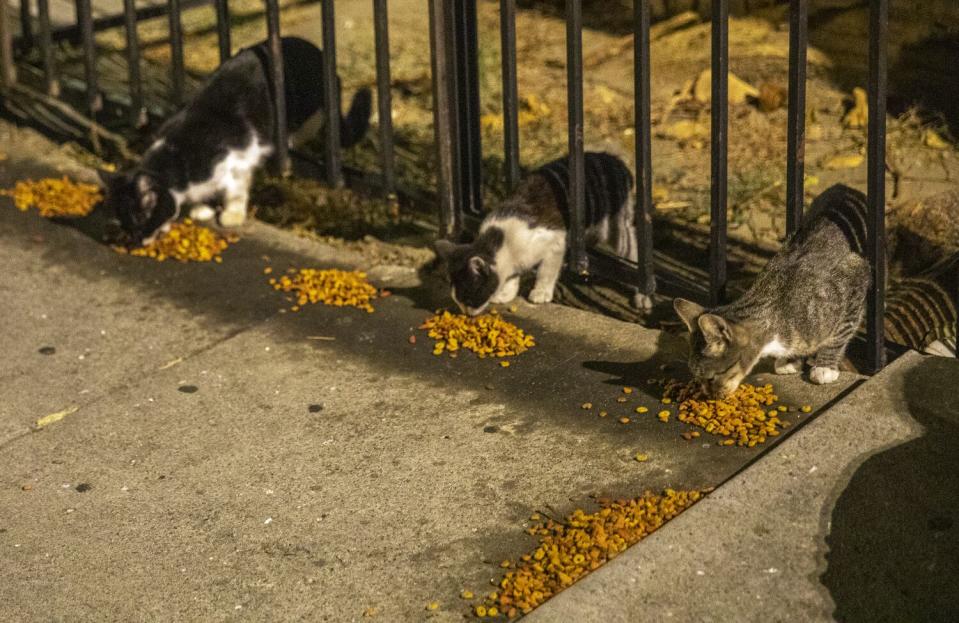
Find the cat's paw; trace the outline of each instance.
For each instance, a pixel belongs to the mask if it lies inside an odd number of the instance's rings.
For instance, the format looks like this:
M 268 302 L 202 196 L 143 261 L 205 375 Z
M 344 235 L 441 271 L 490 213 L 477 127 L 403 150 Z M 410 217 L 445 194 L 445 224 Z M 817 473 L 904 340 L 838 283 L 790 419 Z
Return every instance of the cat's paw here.
M 836 382 L 839 377 L 839 369 L 817 366 L 810 371 L 810 381 L 815 384 L 828 384 Z
M 653 307 L 653 298 L 646 294 L 637 291 L 632 298 L 632 308 L 645 312 L 651 311 Z
M 245 222 L 247 213 L 238 211 L 230 211 L 228 210 L 221 213 L 219 217 L 219 223 L 224 227 L 232 228 L 242 226 Z
M 494 304 L 505 304 L 510 302 L 516 298 L 517 292 L 512 289 L 504 289 L 506 290 L 497 293 L 490 298 L 490 302 Z
M 191 208 L 190 215 L 191 219 L 198 222 L 204 222 L 213 220 L 216 216 L 216 212 L 212 207 L 202 204 L 201 205 L 197 205 Z
M 529 295 L 529 299 L 530 303 L 539 304 L 549 303 L 553 300 L 554 290 L 551 286 L 551 288 L 534 288 Z
M 794 359 L 776 358 L 774 365 L 774 372 L 778 375 L 786 375 L 801 373 L 801 359 Z

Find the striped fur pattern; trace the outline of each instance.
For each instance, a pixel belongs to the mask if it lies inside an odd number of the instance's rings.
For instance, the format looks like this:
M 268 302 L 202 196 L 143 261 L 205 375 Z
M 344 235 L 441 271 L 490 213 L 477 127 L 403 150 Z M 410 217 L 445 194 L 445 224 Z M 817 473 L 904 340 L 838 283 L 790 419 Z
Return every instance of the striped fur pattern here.
M 562 270 L 566 250 L 570 213 L 568 201 L 569 177 L 568 158 L 564 157 L 549 163 L 531 173 L 501 205 L 489 214 L 481 225 L 477 239 L 471 244 L 457 245 L 441 240 L 436 245 L 437 252 L 446 262 L 451 283 L 451 296 L 464 312 L 473 315 L 483 313 L 491 303 L 507 303 L 518 295 L 521 276 L 527 271 L 536 269 L 536 280 L 528 299 L 534 303 L 552 302 L 556 284 Z M 638 251 L 633 218 L 633 176 L 623 161 L 608 153 L 586 152 L 585 157 L 585 203 L 587 244 L 608 244 L 621 256 L 636 262 Z
M 776 358 L 775 372 L 782 374 L 801 372 L 804 358 L 811 358 L 810 380 L 817 384 L 833 382 L 839 378 L 838 366 L 847 345 L 859 326 L 864 312 L 865 296 L 871 277 L 868 261 L 863 257 L 866 219 L 866 199 L 862 193 L 841 184 L 830 188 L 814 201 L 799 230 L 791 236 L 761 272 L 748 291 L 734 303 L 710 309 L 683 299 L 674 300 L 675 310 L 689 328 L 691 335 L 690 370 L 715 394 L 725 394 L 734 390 L 760 359 L 771 356 Z
M 959 290 L 959 252 L 920 274 L 891 284 L 886 297 L 885 329 L 887 338 L 894 342 L 925 353 L 952 357 L 956 356 L 956 332 L 957 312 L 956 294 Z

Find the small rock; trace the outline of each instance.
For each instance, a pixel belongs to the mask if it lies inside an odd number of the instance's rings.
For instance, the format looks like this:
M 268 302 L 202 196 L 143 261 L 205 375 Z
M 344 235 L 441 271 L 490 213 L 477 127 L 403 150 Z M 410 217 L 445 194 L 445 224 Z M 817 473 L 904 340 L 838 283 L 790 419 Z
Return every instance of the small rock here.
M 182 385 L 178 387 L 178 392 L 190 394 L 198 392 L 198 387 L 194 385 Z
M 37 351 L 43 355 L 52 355 L 56 353 L 55 347 L 51 346 L 43 346 Z
M 311 413 L 316 413 L 320 412 L 324 409 L 324 405 L 322 404 L 310 404 L 308 407 L 308 411 Z
M 27 483 L 27 484 L 22 485 L 21 489 L 24 491 L 31 491 L 33 487 L 32 488 L 32 484 Z

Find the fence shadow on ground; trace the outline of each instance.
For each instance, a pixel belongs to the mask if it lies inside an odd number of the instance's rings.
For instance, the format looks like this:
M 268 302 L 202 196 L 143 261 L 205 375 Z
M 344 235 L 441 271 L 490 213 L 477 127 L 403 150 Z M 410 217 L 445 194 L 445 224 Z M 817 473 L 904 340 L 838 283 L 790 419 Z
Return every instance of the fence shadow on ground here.
M 952 390 L 959 381 L 959 368 L 951 359 L 930 357 L 907 373 L 903 385 L 910 416 L 926 429 L 923 436 L 869 458 L 857 469 L 832 511 L 830 535 L 826 536 L 828 565 L 821 578 L 836 603 L 835 618 L 841 621 L 959 621 L 959 591 L 955 580 L 959 575 L 959 461 L 959 394 Z

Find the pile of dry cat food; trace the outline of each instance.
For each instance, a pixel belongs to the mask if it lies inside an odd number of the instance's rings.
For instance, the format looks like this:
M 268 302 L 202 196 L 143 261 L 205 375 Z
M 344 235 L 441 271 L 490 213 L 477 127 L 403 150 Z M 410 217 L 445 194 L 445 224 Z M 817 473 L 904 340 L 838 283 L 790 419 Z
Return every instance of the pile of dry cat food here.
M 351 306 L 373 313 L 374 309 L 370 302 L 377 297 L 377 289 L 368 282 L 366 273 L 359 271 L 347 271 L 335 269 L 289 269 L 288 274 L 278 278 L 270 278 L 269 282 L 276 290 L 293 293 L 296 301 L 290 310 L 298 311 L 303 304 L 320 302 L 333 307 Z
M 0 190 L 0 195 L 12 197 L 15 207 L 23 212 L 31 208 L 37 208 L 43 217 L 82 217 L 88 215 L 103 196 L 100 188 L 96 184 L 76 183 L 63 176 L 63 179 L 45 178 L 37 181 L 31 180 L 18 181 L 12 189 Z
M 446 351 L 453 357 L 460 349 L 467 349 L 477 354 L 480 358 L 491 357 L 504 357 L 518 355 L 535 345 L 534 338 L 515 325 L 501 318 L 496 311 L 475 317 L 443 311 L 426 320 L 419 328 L 428 331 L 428 335 L 435 340 L 433 355 L 439 355 Z
M 147 257 L 160 261 L 171 259 L 183 262 L 222 262 L 221 254 L 232 242 L 236 242 L 237 238 L 225 238 L 209 228 L 197 225 L 189 219 L 185 219 L 181 222 L 173 223 L 168 231 L 146 246 L 128 250 L 123 247 L 113 247 L 119 252 L 141 257 Z
M 510 618 L 529 612 L 563 589 L 571 585 L 585 574 L 597 568 L 647 536 L 697 501 L 703 496 L 700 491 L 678 491 L 667 489 L 661 494 L 646 493 L 638 499 L 628 500 L 598 499 L 600 509 L 593 513 L 577 510 L 563 521 L 546 520 L 537 513 L 530 518 L 535 522 L 526 532 L 539 538 L 539 545 L 532 553 L 523 555 L 518 562 L 504 561 L 500 567 L 511 568 L 500 580 L 497 591 L 489 594 L 480 605 L 473 606 L 473 613 L 481 618 L 504 615 Z
M 757 386 L 742 384 L 728 397 L 720 399 L 710 398 L 696 381 L 685 383 L 672 379 L 664 385 L 663 404 L 677 403 L 679 421 L 700 427 L 710 434 L 726 437 L 720 444 L 752 447 L 766 441 L 767 437 L 778 436 L 783 425 L 778 416 L 789 409 L 783 405 L 775 406 L 778 398 L 773 392 L 773 385 Z M 668 411 L 665 418 L 659 418 L 668 421 Z

